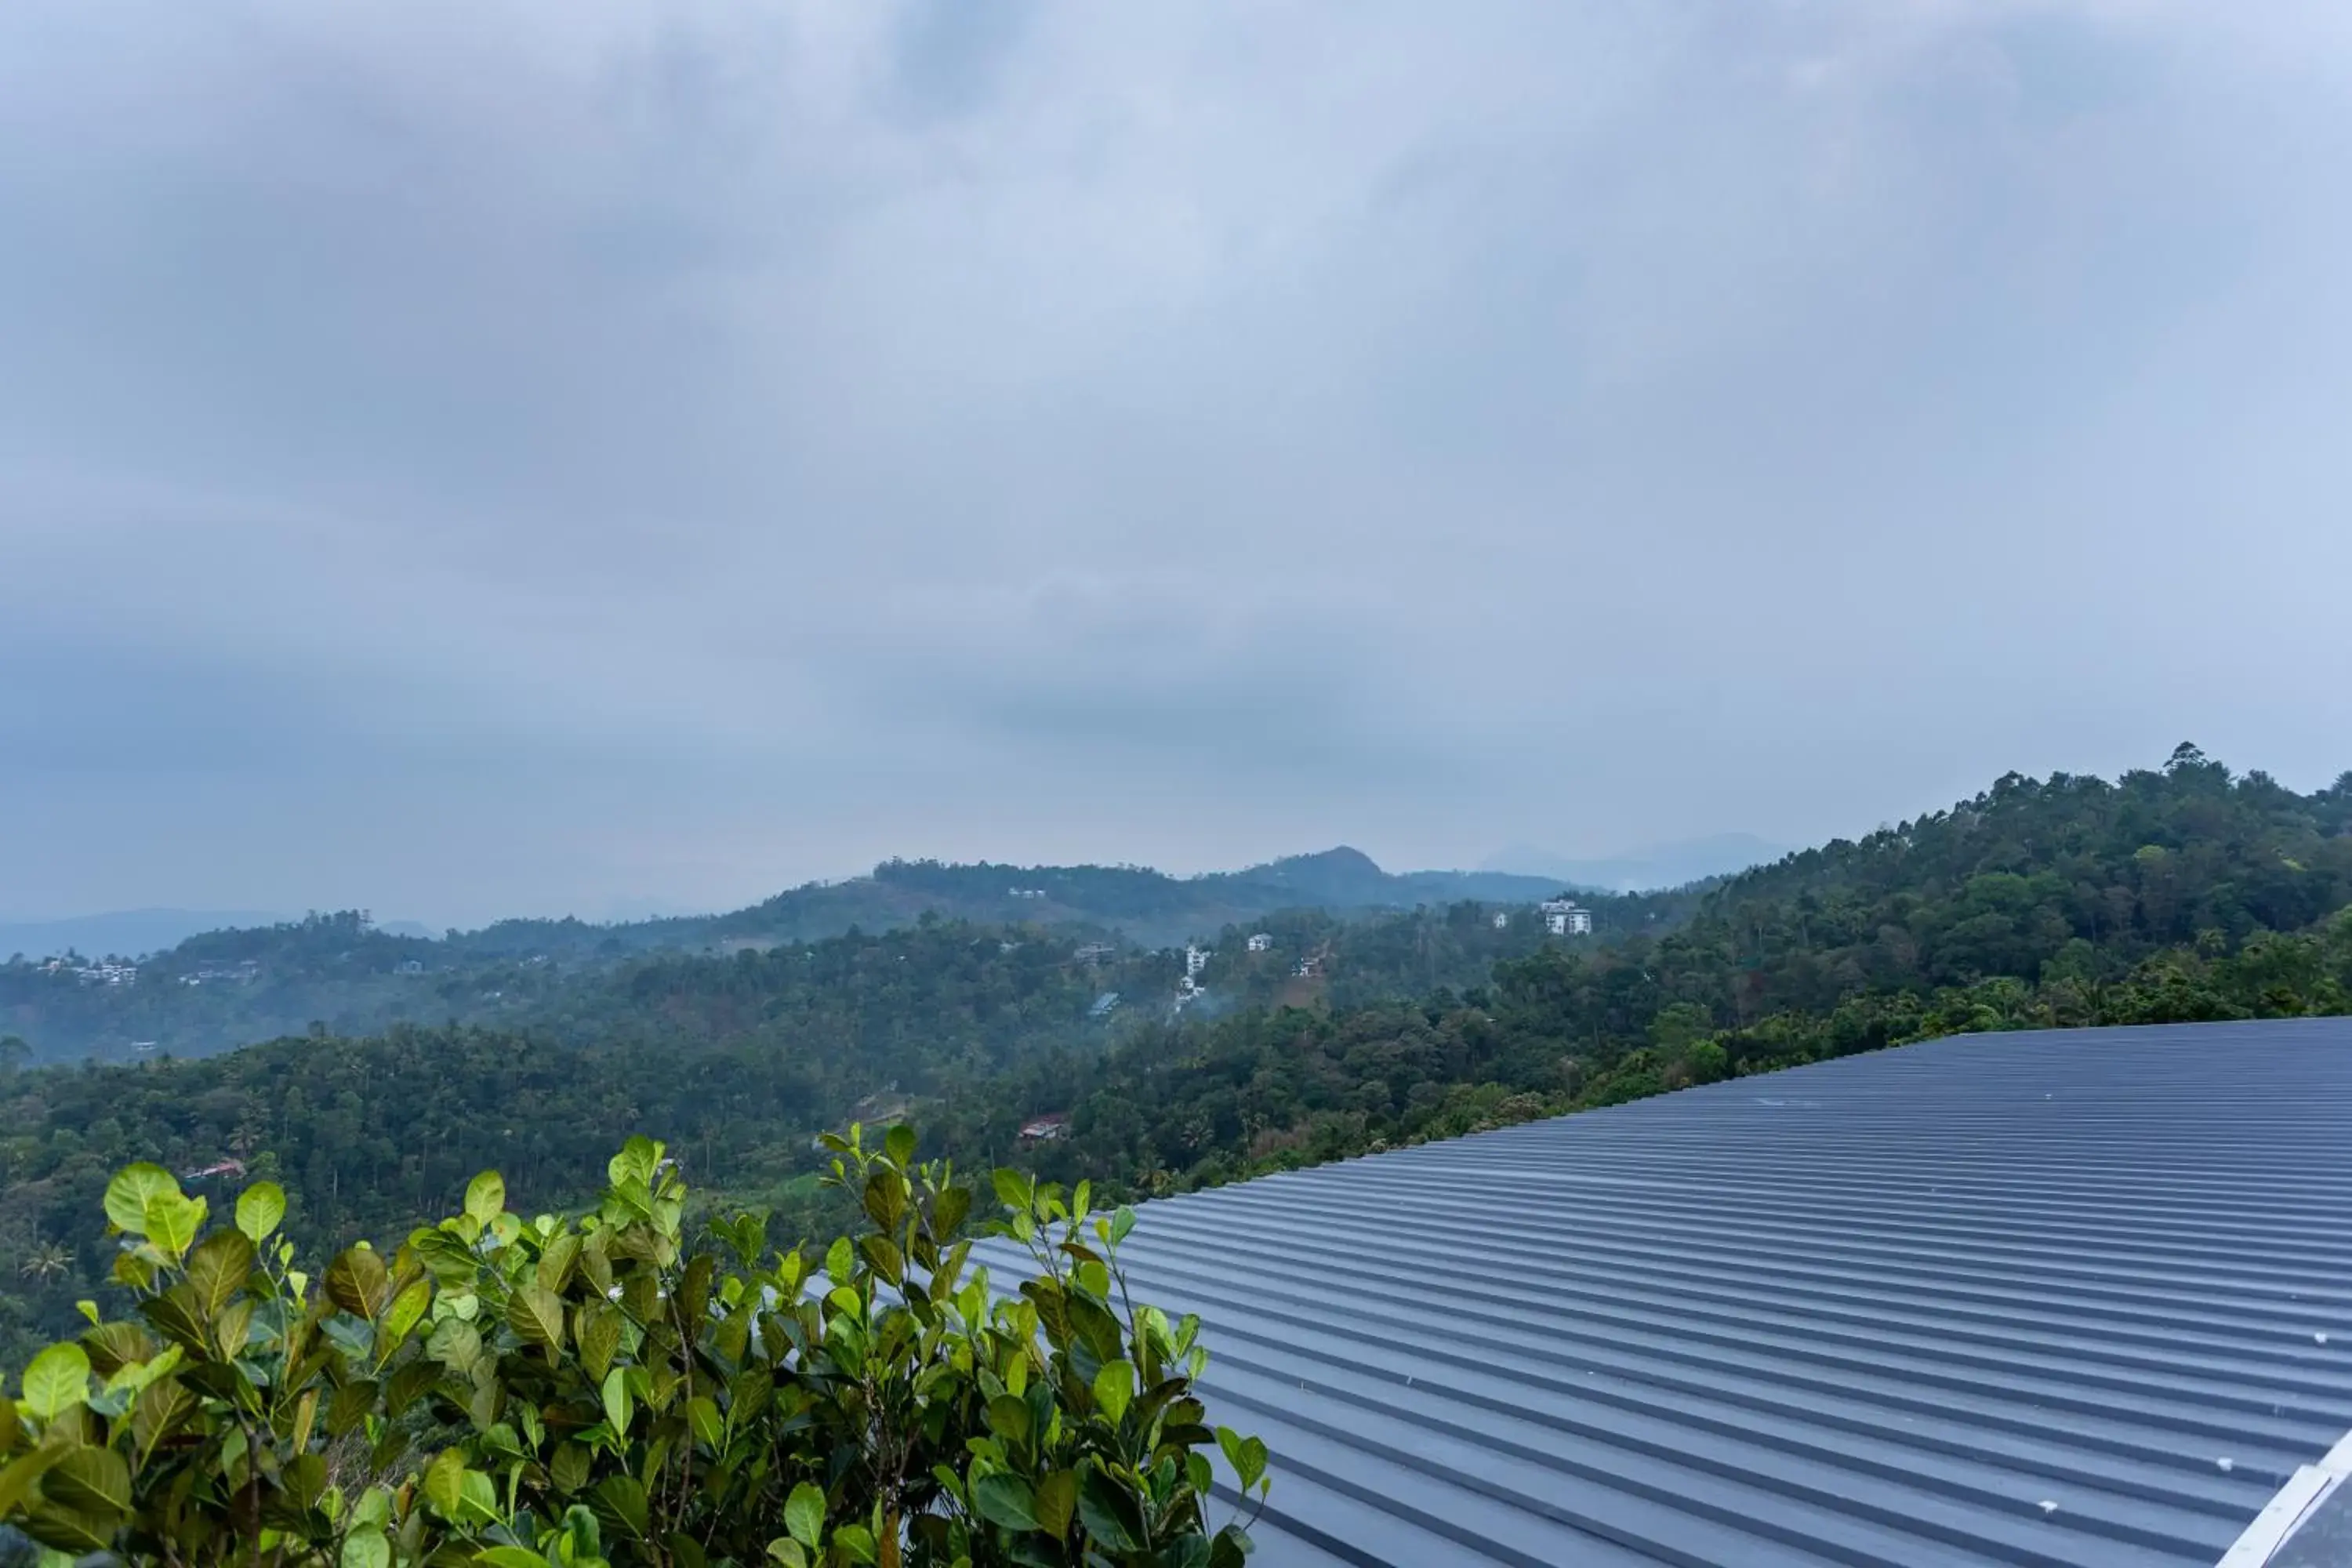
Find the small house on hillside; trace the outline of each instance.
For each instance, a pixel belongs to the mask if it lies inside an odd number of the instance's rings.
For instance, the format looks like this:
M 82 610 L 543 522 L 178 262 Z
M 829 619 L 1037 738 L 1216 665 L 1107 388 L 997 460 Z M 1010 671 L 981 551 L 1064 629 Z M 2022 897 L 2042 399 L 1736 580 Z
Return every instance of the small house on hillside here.
M 1019 1134 L 1021 1142 L 1029 1142 L 1058 1140 L 1067 1135 L 1068 1119 L 1066 1115 L 1052 1114 L 1034 1118 L 1023 1123 Z
M 1273 944 L 1273 939 L 1270 933 L 1259 932 L 1250 935 L 1246 940 L 1246 950 L 1252 953 L 1268 952 Z

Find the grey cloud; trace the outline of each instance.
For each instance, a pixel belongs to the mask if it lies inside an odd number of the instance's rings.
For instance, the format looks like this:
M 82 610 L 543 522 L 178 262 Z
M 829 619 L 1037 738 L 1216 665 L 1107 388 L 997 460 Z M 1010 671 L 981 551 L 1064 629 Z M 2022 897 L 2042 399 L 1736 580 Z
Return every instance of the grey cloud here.
M 1925 808 L 2002 770 L 2141 764 L 2182 737 L 2307 784 L 2344 766 L 2340 409 L 2352 345 L 2333 153 L 2352 125 L 2352 28 L 2336 6 L 2105 0 L 1963 5 L 1292 6 L 425 5 L 361 14 L 258 0 L 191 10 L 26 0 L 0 22 L 0 775 L 16 834 L 5 914 L 121 904 L 373 902 L 439 920 L 640 896 L 718 902 L 896 851 L 1225 862 L 1350 837 L 1391 861 L 1475 861 L 1508 838 L 1587 854 L 1729 827 L 1796 842 Z

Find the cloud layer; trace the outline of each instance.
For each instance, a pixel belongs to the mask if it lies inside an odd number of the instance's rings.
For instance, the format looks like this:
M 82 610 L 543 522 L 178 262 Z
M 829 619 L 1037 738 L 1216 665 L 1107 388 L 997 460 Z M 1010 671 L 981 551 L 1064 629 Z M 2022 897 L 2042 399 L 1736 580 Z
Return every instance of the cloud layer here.
M 1469 862 L 1515 838 L 1580 853 L 1734 826 L 1798 842 L 1932 806 L 2007 768 L 2107 769 L 2155 761 L 2179 738 L 2308 785 L 2352 763 L 2346 629 L 2349 217 L 2332 192 L 2352 115 L 2352 26 L 2339 5 L 2134 1 L 1262 5 L 411 4 L 375 15 L 267 0 L 195 7 L 26 0 L 0 23 L 0 915 L 155 903 L 350 903 L 455 921 L 645 896 L 718 904 L 898 852 L 1223 864 L 1347 838 L 1395 863 Z

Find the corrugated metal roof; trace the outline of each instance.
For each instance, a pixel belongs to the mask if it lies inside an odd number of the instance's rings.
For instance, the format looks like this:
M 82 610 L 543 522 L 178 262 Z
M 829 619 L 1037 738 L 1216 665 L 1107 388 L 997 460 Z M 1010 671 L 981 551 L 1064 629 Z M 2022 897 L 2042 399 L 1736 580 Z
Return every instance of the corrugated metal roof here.
M 1216 1418 L 1263 1435 L 1276 1457 L 1272 1508 L 1256 1530 L 1259 1568 L 1388 1564 L 2051 1565 L 2214 1564 L 2284 1480 L 2352 1427 L 2352 1020 L 1958 1037 L 1152 1203 L 1124 1253 L 1139 1298 L 1202 1315 L 1214 1359 L 1203 1388 Z

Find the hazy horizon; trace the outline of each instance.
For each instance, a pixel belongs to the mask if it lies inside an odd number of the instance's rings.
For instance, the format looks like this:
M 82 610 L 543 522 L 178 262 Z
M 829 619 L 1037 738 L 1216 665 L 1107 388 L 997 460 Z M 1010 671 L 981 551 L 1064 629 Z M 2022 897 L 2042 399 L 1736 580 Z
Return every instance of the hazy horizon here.
M 224 909 L 201 902 L 61 911 L 0 910 L 0 958 L 26 933 L 39 929 L 182 916 L 217 920 L 216 927 L 190 926 L 189 930 L 262 926 L 300 920 L 307 914 L 354 909 L 367 910 L 380 928 L 418 927 L 409 934 L 437 935 L 448 929 L 474 930 L 500 919 L 577 919 L 593 923 L 622 923 L 728 913 L 793 888 L 780 886 L 730 905 L 689 906 L 650 898 L 615 898 L 601 908 L 513 909 L 485 920 L 467 921 L 429 920 L 409 910 L 379 910 L 366 898 L 347 899 L 290 910 Z M 1776 858 L 1787 848 L 1737 832 L 1642 847 L 1582 862 L 1596 871 L 1659 860 L 1672 867 L 1696 854 L 1712 863 L 1706 870 L 1642 884 L 1643 889 L 1672 886 Z M 1572 859 L 1533 846 L 1517 844 L 1487 857 L 1475 866 L 1422 867 L 1372 859 L 1386 872 L 1504 872 L 1541 879 L 1562 869 Z M 1146 868 L 1181 878 L 1244 871 L 1267 861 L 1247 865 L 1214 866 L 1179 870 L 1158 867 Z M 858 879 L 876 869 L 871 864 L 835 877 L 811 879 L 793 887 Z M 1360 847 L 1345 844 L 1289 852 L 1278 859 Z M 1003 857 L 959 857 L 966 862 L 1004 861 Z M 1750 858 L 1730 853 L 1734 845 L 1757 851 Z M 1120 865 L 1130 862 L 1099 859 L 1072 864 Z
M 1949 805 L 2000 775 L 2157 767 L 2179 741 L 2310 791 L 2352 764 L 2342 409 L 2352 395 L 2352 216 L 2332 193 L 2352 113 L 2352 9 L 2292 0 L 2257 9 L 2170 0 L 1465 5 L 731 5 L 434 0 L 392 11 L 23 0 L 0 21 L 0 913 L 359 907 L 440 924 L 647 901 L 721 910 L 894 856 L 1223 869 L 1344 842 L 1396 868 L 1470 867 L 1516 843 L 1577 859 L 1731 831 L 1801 847 Z

